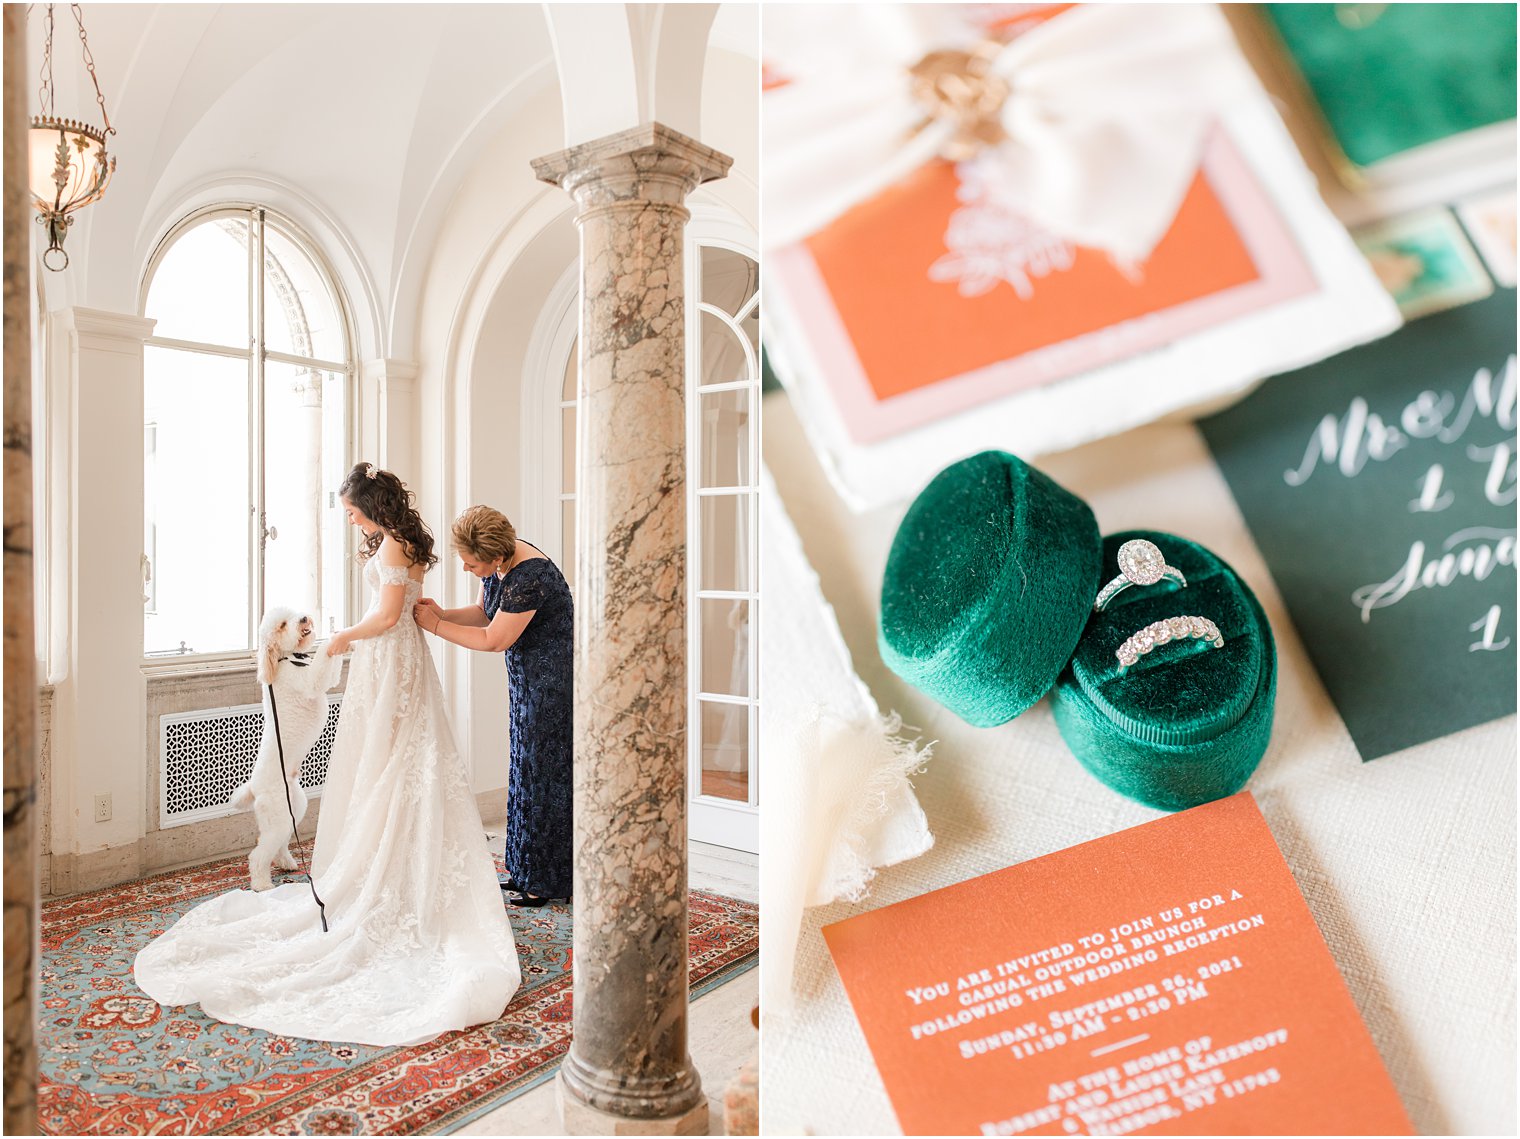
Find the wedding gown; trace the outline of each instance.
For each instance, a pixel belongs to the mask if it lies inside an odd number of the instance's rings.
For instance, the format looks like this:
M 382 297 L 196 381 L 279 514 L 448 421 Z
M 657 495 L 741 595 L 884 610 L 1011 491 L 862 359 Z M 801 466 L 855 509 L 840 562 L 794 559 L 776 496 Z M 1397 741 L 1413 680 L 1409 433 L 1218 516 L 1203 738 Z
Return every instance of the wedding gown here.
M 498 1019 L 521 981 L 515 946 L 476 804 L 448 723 L 440 680 L 411 610 L 422 591 L 402 567 L 384 567 L 371 558 L 363 573 L 377 605 L 381 583 L 406 585 L 401 618 L 389 631 L 356 643 L 321 805 L 312 869 L 331 930 L 323 933 L 310 889 L 303 879 L 260 893 L 231 890 L 196 907 L 137 955 L 134 974 L 141 989 L 162 1005 L 199 1004 L 210 1017 L 288 1036 L 371 1045 L 419 1043 L 446 1031 Z

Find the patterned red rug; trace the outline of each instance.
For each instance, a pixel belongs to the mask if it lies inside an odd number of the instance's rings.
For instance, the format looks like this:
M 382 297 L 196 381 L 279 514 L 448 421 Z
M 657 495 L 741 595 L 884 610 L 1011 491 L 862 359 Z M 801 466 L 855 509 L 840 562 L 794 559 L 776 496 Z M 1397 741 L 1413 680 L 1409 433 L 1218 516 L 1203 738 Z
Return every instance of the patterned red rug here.
M 44 1135 L 160 1134 L 447 1134 L 551 1077 L 568 1048 L 571 1030 L 570 905 L 509 911 L 522 967 L 523 985 L 499 1021 L 407 1048 L 377 1048 L 301 1040 L 211 1020 L 194 1007 L 162 1008 L 135 988 L 131 965 L 138 950 L 202 898 L 246 885 L 246 860 L 233 858 L 43 903 L 39 1033 L 39 1116 Z M 690 939 L 692 994 L 697 996 L 753 967 L 757 959 L 757 909 L 749 903 L 693 890 Z

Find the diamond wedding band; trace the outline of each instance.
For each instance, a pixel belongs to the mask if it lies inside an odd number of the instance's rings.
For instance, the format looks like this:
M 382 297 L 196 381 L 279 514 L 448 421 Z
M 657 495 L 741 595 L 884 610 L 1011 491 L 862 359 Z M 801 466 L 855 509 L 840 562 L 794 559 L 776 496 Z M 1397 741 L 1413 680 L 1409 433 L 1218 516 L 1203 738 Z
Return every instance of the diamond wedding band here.
M 1173 640 L 1200 639 L 1209 641 L 1214 648 L 1223 648 L 1224 640 L 1215 623 L 1209 619 L 1195 616 L 1178 616 L 1154 622 L 1132 635 L 1116 651 L 1121 671 L 1137 662 L 1140 657 L 1148 653 L 1157 646 Z
M 1163 555 L 1157 546 L 1148 540 L 1136 539 L 1124 542 L 1118 552 L 1117 559 L 1121 574 L 1101 589 L 1094 603 L 1094 611 L 1102 611 L 1113 597 L 1132 585 L 1151 586 L 1167 577 L 1183 587 L 1187 584 L 1183 573 L 1167 564 Z

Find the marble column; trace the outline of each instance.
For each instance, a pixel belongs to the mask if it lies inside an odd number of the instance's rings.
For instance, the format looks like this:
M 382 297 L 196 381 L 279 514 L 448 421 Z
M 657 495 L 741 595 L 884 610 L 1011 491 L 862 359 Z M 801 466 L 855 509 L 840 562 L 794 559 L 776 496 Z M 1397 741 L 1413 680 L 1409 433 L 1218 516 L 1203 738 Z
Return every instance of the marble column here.
M 686 545 L 686 420 L 684 259 L 685 197 L 700 183 L 725 176 L 732 160 L 661 124 L 647 124 L 534 161 L 536 176 L 563 188 L 575 198 L 581 239 L 575 709 L 574 1033 L 559 1079 L 564 1126 L 570 1134 L 703 1134 L 707 1131 L 708 1105 L 686 1047 L 688 1011 Z
M 23 5 L 6 3 L 3 14 L 4 77 L 4 314 L 4 493 L 3 497 L 4 675 L 4 1015 L 4 1132 L 17 1136 L 37 1133 L 35 1020 L 38 899 L 36 800 L 37 693 L 33 601 L 31 426 L 30 232 L 33 214 L 28 191 L 26 17 Z

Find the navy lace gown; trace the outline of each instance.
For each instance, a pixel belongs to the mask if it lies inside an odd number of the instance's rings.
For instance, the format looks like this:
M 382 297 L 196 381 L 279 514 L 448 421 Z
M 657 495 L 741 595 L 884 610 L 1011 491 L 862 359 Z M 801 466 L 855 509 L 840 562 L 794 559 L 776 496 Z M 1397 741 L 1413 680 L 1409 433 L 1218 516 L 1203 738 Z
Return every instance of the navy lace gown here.
M 488 620 L 500 612 L 537 611 L 515 643 L 505 653 L 510 699 L 510 760 L 505 863 L 515 889 L 537 896 L 563 898 L 572 892 L 573 608 L 569 587 L 559 569 L 546 557 L 524 560 L 498 579 L 494 574 L 483 579 L 483 607 Z

